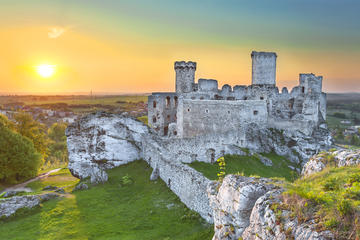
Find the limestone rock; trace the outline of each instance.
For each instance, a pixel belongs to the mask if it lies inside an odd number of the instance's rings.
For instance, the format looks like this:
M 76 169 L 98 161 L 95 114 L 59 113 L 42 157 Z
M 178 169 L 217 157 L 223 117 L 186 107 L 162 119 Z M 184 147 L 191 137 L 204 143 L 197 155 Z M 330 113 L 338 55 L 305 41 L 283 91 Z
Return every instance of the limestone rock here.
M 16 213 L 19 209 L 27 208 L 30 209 L 40 205 L 40 203 L 49 200 L 53 198 L 58 197 L 58 195 L 53 193 L 47 193 L 49 194 L 38 195 L 34 195 L 16 196 L 9 198 L 4 199 L 0 199 L 0 218 L 6 218 L 11 216 Z
M 157 166 L 156 166 L 152 172 L 151 177 L 150 175 L 150 180 L 153 181 L 158 179 L 159 177 L 159 170 Z
M 275 240 L 284 240 L 288 239 L 303 240 L 320 240 L 335 239 L 330 231 L 316 232 L 316 224 L 311 221 L 302 224 L 298 224 L 297 218 L 291 219 L 289 211 L 282 211 L 281 218 L 284 219 L 283 229 L 282 230 L 274 212 L 270 207 L 274 204 L 282 204 L 279 196 L 283 190 L 279 189 L 277 190 L 273 190 L 268 192 L 258 199 L 255 204 L 250 217 L 250 223 L 243 233 L 242 238 L 248 240 L 256 240 L 260 239 Z
M 77 185 L 76 185 L 73 191 L 81 190 L 85 190 L 89 188 L 87 184 L 85 183 L 81 183 Z
M 258 152 L 274 152 L 279 155 L 288 157 L 288 159 L 295 163 L 301 164 L 305 164 L 311 156 L 323 150 L 330 149 L 333 142 L 330 132 L 326 129 L 320 128 L 315 128 L 311 134 L 306 134 L 296 130 L 282 130 L 282 131 L 270 128 L 262 128 L 255 124 L 249 124 L 252 126 L 246 129 L 246 141 L 249 149 Z
M 271 181 L 267 179 L 259 179 L 233 175 L 229 175 L 224 178 L 224 179 L 220 187 L 218 182 L 211 183 L 208 188 L 208 193 L 210 204 L 213 210 L 214 224 L 215 235 L 214 235 L 213 240 L 228 239 L 238 239 L 249 224 L 250 215 L 256 200 L 270 190 L 275 187 L 268 183 Z
M 105 170 L 122 165 L 141 158 L 142 157 L 141 146 L 142 146 L 141 139 L 142 134 L 149 133 L 149 128 L 141 122 L 127 116 L 102 112 L 97 112 L 83 117 L 69 126 L 66 131 L 69 156 L 69 169 L 74 176 L 83 179 L 89 177 L 92 183 L 95 183 L 107 181 L 107 175 Z
M 334 165 L 338 167 L 351 166 L 359 165 L 360 163 L 360 150 L 341 149 L 333 152 L 327 153 L 321 153 L 313 156 L 304 166 L 302 170 L 302 175 L 304 176 L 308 176 L 314 173 L 322 171 L 328 164 Z

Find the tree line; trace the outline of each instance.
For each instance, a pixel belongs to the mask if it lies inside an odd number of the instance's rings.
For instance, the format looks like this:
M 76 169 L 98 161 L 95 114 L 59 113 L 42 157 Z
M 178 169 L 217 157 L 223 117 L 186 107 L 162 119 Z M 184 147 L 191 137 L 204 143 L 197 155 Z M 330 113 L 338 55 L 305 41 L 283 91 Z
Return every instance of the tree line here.
M 68 157 L 65 132 L 66 127 L 66 123 L 55 123 L 49 128 L 37 121 L 33 119 L 32 115 L 24 112 L 18 112 L 13 114 L 13 119 L 9 120 L 6 116 L 0 114 L 0 182 L 5 183 L 17 183 L 36 176 L 38 172 L 41 168 L 45 168 L 56 165 L 66 164 L 68 161 Z

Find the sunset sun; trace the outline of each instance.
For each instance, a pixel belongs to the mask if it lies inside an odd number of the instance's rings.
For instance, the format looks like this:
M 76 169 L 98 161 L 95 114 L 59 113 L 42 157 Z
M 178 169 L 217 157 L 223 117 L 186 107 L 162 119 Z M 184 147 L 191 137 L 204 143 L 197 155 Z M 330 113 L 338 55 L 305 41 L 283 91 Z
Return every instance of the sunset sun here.
M 38 75 L 44 78 L 49 78 L 53 76 L 55 74 L 56 70 L 56 65 L 42 64 L 37 66 L 36 65 L 35 69 Z

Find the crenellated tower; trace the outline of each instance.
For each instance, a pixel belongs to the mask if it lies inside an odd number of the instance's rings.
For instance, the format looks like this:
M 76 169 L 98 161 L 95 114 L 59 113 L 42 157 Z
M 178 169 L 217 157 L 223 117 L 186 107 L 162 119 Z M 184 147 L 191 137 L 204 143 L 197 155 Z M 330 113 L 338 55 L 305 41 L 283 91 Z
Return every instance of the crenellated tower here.
M 188 61 L 189 62 L 181 61 L 176 61 L 174 65 L 174 67 L 176 74 L 176 93 L 187 93 L 193 91 L 193 87 L 195 82 L 195 80 L 196 62 Z

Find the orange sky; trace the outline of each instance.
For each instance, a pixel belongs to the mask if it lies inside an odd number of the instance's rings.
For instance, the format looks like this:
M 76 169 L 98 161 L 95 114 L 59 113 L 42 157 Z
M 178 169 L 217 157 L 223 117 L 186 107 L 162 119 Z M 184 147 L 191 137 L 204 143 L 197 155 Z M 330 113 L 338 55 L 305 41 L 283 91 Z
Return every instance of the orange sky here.
M 284 86 L 291 87 L 296 86 L 299 72 L 310 72 L 324 76 L 324 89 L 331 92 L 360 91 L 359 49 L 350 50 L 343 46 L 335 47 L 328 43 L 323 47 L 317 42 L 312 45 L 311 42 L 303 45 L 270 38 L 265 41 L 261 38 L 247 36 L 229 37 L 207 31 L 202 34 L 197 31 L 203 27 L 187 29 L 181 26 L 178 31 L 161 24 L 156 20 L 149 22 L 124 16 L 120 18 L 110 17 L 100 11 L 89 10 L 92 14 L 78 17 L 76 21 L 68 16 L 66 23 L 52 20 L 51 16 L 37 17 L 35 21 L 13 20 L 9 13 L 6 21 L 0 24 L 0 93 L 55 93 L 88 92 L 129 93 L 159 91 L 174 91 L 175 81 L 173 63 L 177 60 L 191 60 L 199 63 L 195 78 L 210 78 L 219 80 L 219 86 L 227 83 L 233 85 L 251 83 L 251 61 L 250 54 L 252 50 L 263 51 L 274 51 L 278 53 L 277 76 L 277 84 L 280 88 Z M 40 77 L 34 70 L 35 66 L 44 63 L 57 65 L 57 71 L 54 77 L 46 79 Z M 59 36 L 50 37 L 51 32 L 60 30 Z M 12 10 L 16 7 L 10 5 L 7 10 Z M 90 20 L 89 16 L 95 17 Z

